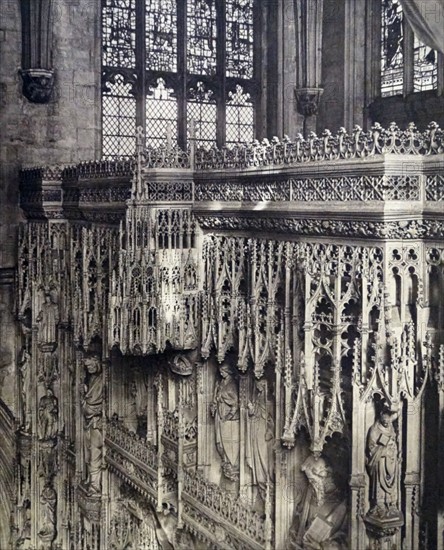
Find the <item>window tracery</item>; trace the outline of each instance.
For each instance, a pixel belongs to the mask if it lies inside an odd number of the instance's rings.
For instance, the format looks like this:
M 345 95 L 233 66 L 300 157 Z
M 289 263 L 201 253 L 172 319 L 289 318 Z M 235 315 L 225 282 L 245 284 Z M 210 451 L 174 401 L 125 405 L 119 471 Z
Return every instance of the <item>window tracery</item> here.
M 195 138 L 198 148 L 252 141 L 254 134 L 253 106 L 256 99 L 253 61 L 254 53 L 254 0 L 229 0 L 219 3 L 215 0 L 147 0 L 140 2 L 133 0 L 102 0 L 103 50 L 102 60 L 103 156 L 107 158 L 125 157 L 134 154 L 135 127 L 143 126 L 148 146 L 159 147 L 166 137 L 185 150 L 188 139 Z M 190 120 L 195 122 L 193 136 L 190 130 Z

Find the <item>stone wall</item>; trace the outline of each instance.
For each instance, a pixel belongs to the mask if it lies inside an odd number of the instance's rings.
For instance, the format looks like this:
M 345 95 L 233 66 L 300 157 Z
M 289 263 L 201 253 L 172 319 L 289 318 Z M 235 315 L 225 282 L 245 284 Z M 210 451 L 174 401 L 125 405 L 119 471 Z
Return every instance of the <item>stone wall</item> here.
M 53 47 L 53 67 L 56 72 L 56 83 L 52 100 L 46 105 L 32 104 L 22 94 L 22 83 L 19 71 L 21 64 L 21 17 L 19 0 L 4 0 L 0 16 L 0 54 L 2 61 L 0 80 L 0 122 L 2 130 L 0 137 L 0 158 L 1 162 L 0 185 L 0 267 L 13 266 L 15 262 L 16 248 L 15 227 L 20 217 L 18 206 L 18 170 L 26 166 L 50 163 L 69 163 L 98 157 L 100 149 L 100 3 L 87 0 L 63 0 L 53 3 L 54 40 Z
M 20 0 L 3 0 L 0 14 L 0 57 L 2 61 L 0 71 L 0 305 L 0 329 L 2 336 L 1 351 L 3 359 L 0 364 L 0 375 L 3 380 L 0 396 L 10 407 L 14 408 L 11 395 L 16 360 L 14 319 L 13 278 L 11 270 L 17 263 L 17 225 L 23 218 L 18 203 L 18 173 L 22 167 L 52 163 L 69 163 L 100 157 L 100 3 L 89 0 L 59 0 L 53 3 L 53 26 L 54 30 L 52 54 L 53 66 L 55 70 L 55 88 L 51 101 L 46 104 L 31 103 L 22 94 L 22 81 L 19 73 L 22 63 L 22 38 Z

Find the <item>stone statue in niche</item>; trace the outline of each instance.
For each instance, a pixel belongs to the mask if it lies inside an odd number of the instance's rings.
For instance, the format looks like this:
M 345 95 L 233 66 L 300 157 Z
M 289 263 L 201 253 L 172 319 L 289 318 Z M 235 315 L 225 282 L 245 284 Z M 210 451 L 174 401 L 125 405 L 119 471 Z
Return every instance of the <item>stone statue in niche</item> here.
M 398 486 L 399 456 L 397 438 L 393 422 L 397 418 L 397 414 L 384 409 L 369 430 L 367 437 L 366 462 L 367 470 L 370 480 L 370 515 L 382 518 L 399 518 L 398 501 Z
M 246 452 L 246 459 L 252 473 L 252 484 L 257 487 L 260 496 L 264 502 L 265 500 L 267 484 L 273 477 L 273 463 L 274 421 L 271 411 L 272 407 L 267 398 L 267 381 L 263 378 L 255 382 L 254 398 L 247 404 L 248 414 Z
M 216 384 L 213 402 L 211 406 L 211 413 L 214 418 L 215 422 L 216 448 L 222 459 L 222 471 L 225 477 L 232 481 L 237 481 L 239 478 L 239 445 L 240 441 L 239 408 L 239 396 L 238 385 L 231 367 L 225 363 L 220 366 L 220 374 L 222 378 Z
M 57 436 L 58 414 L 58 401 L 53 392 L 50 388 L 47 388 L 45 395 L 40 398 L 38 411 L 39 425 L 39 436 L 40 440 L 49 440 L 54 438 Z
M 20 535 L 17 541 L 17 548 L 24 550 L 28 550 L 31 545 L 31 520 L 32 522 L 31 513 L 31 504 L 29 499 L 25 499 L 22 506 L 23 514 L 23 525 L 21 530 Z
M 38 381 L 43 383 L 47 387 L 51 385 L 53 381 L 57 379 L 59 374 L 58 369 L 58 362 L 56 353 L 45 353 L 42 358 L 39 364 L 38 377 Z
M 54 489 L 48 481 L 42 491 L 40 498 L 40 523 L 41 527 L 38 533 L 40 538 L 47 543 L 49 548 L 56 535 L 56 515 L 57 495 Z
M 347 508 L 345 496 L 338 486 L 332 469 L 323 456 L 310 455 L 305 461 L 301 468 L 308 480 L 308 486 L 298 508 L 290 530 L 288 548 L 292 550 L 344 550 L 348 549 L 347 540 Z
M 102 432 L 103 387 L 103 380 L 100 360 L 98 356 L 90 356 L 85 359 L 84 363 L 87 377 L 82 402 L 84 421 L 84 455 L 87 472 L 86 485 L 90 494 L 96 494 L 101 492 L 102 458 L 103 439 Z
M 27 432 L 29 432 L 31 427 L 31 410 L 30 406 L 31 390 L 31 375 L 32 361 L 31 354 L 24 348 L 21 356 L 19 368 L 20 368 L 21 380 L 22 409 L 23 421 L 23 429 Z
M 59 321 L 59 314 L 58 305 L 54 302 L 50 292 L 46 291 L 44 295 L 44 302 L 36 320 L 39 324 L 38 331 L 38 341 L 42 351 L 53 351 L 57 345 L 57 328 Z

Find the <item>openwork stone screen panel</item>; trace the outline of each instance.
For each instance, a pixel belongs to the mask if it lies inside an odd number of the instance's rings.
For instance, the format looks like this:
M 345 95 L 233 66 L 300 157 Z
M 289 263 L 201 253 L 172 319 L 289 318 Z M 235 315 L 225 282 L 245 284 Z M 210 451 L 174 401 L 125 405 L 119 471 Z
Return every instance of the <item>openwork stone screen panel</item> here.
M 419 200 L 420 194 L 420 182 L 418 176 L 387 176 L 338 177 L 294 180 L 292 187 L 292 201 L 371 201 L 400 200 Z
M 266 182 L 255 183 L 245 182 L 236 182 L 234 181 L 226 183 L 195 183 L 195 201 L 244 201 L 248 202 L 271 201 L 289 201 L 291 192 L 290 189 L 290 181 Z
M 151 201 L 192 201 L 192 182 L 169 182 L 166 184 L 162 182 L 147 182 L 147 198 Z
M 434 175 L 432 176 L 428 176 L 426 180 L 426 201 L 434 201 L 439 202 L 444 201 L 444 175 Z

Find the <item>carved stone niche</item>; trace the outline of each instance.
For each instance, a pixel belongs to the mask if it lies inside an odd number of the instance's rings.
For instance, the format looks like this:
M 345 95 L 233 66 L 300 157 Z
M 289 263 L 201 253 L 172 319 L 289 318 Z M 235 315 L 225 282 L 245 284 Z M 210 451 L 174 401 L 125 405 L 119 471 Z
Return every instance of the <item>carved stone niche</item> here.
M 387 538 L 395 535 L 404 524 L 404 516 L 400 509 L 399 479 L 401 467 L 398 448 L 399 444 L 397 430 L 393 424 L 397 419 L 398 413 L 385 408 L 380 410 L 373 424 L 368 431 L 366 452 L 367 468 L 370 484 L 370 509 L 364 518 L 365 525 L 369 536 L 376 539 Z

